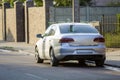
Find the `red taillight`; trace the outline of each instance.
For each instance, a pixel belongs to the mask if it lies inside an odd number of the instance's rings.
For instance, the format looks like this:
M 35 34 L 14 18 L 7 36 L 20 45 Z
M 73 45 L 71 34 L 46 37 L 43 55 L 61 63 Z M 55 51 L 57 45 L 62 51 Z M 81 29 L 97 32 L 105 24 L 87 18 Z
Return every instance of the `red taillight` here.
M 61 38 L 59 41 L 59 43 L 66 43 L 73 42 L 75 41 L 71 38 Z
M 105 42 L 105 39 L 102 37 L 98 37 L 94 39 L 94 42 Z

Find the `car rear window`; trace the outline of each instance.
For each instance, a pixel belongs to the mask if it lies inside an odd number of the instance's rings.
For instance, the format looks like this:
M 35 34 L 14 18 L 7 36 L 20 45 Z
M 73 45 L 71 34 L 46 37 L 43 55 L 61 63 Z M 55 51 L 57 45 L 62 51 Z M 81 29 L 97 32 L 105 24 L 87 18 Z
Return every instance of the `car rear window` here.
M 88 25 L 60 25 L 60 32 L 64 34 L 65 33 L 98 33 L 97 29 Z

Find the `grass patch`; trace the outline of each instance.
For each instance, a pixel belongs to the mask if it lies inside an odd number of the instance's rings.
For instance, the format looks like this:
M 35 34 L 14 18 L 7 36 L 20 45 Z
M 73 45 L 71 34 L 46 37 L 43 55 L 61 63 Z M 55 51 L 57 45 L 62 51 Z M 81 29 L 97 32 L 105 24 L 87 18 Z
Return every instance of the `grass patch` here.
M 107 47 L 112 48 L 120 48 L 120 33 L 112 33 L 114 34 L 110 33 L 106 33 L 105 36 L 106 43 L 105 43 Z

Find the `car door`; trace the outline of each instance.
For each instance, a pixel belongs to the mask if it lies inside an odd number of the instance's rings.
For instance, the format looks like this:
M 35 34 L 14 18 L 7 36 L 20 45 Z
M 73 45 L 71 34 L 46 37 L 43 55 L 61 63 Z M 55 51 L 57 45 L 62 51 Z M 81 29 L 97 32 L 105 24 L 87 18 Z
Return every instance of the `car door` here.
M 50 28 L 52 27 L 48 27 L 44 34 L 43 33 L 42 38 L 40 38 L 38 42 L 36 43 L 40 45 L 38 45 L 40 57 L 43 59 L 47 59 L 45 56 L 45 45 L 47 36 L 49 36 Z
M 51 41 L 53 40 L 55 32 L 55 26 L 50 26 L 50 29 L 47 35 L 44 39 L 44 45 L 43 43 L 45 57 L 48 59 L 50 59 L 49 51 L 51 46 Z

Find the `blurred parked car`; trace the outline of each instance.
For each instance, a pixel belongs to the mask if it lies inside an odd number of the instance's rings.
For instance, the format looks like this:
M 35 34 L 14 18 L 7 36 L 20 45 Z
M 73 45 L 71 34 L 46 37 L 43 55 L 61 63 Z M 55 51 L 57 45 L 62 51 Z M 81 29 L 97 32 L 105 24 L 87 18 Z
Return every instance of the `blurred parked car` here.
M 40 38 L 38 42 L 36 43 L 35 50 L 36 53 L 35 54 L 36 62 L 39 63 L 43 63 L 44 60 L 50 60 L 51 67 L 52 66 L 58 66 L 60 61 L 75 60 L 79 61 L 77 62 L 79 63 L 83 63 L 87 60 L 95 61 L 96 66 L 102 66 L 104 65 L 105 57 L 105 47 L 106 49 L 104 42 L 105 44 L 105 39 L 103 37 L 98 31 L 98 30 L 93 27 L 92 25 L 84 23 L 60 23 L 56 24 L 52 24 L 51 27 L 50 25 L 44 34 L 37 34 L 37 37 Z

